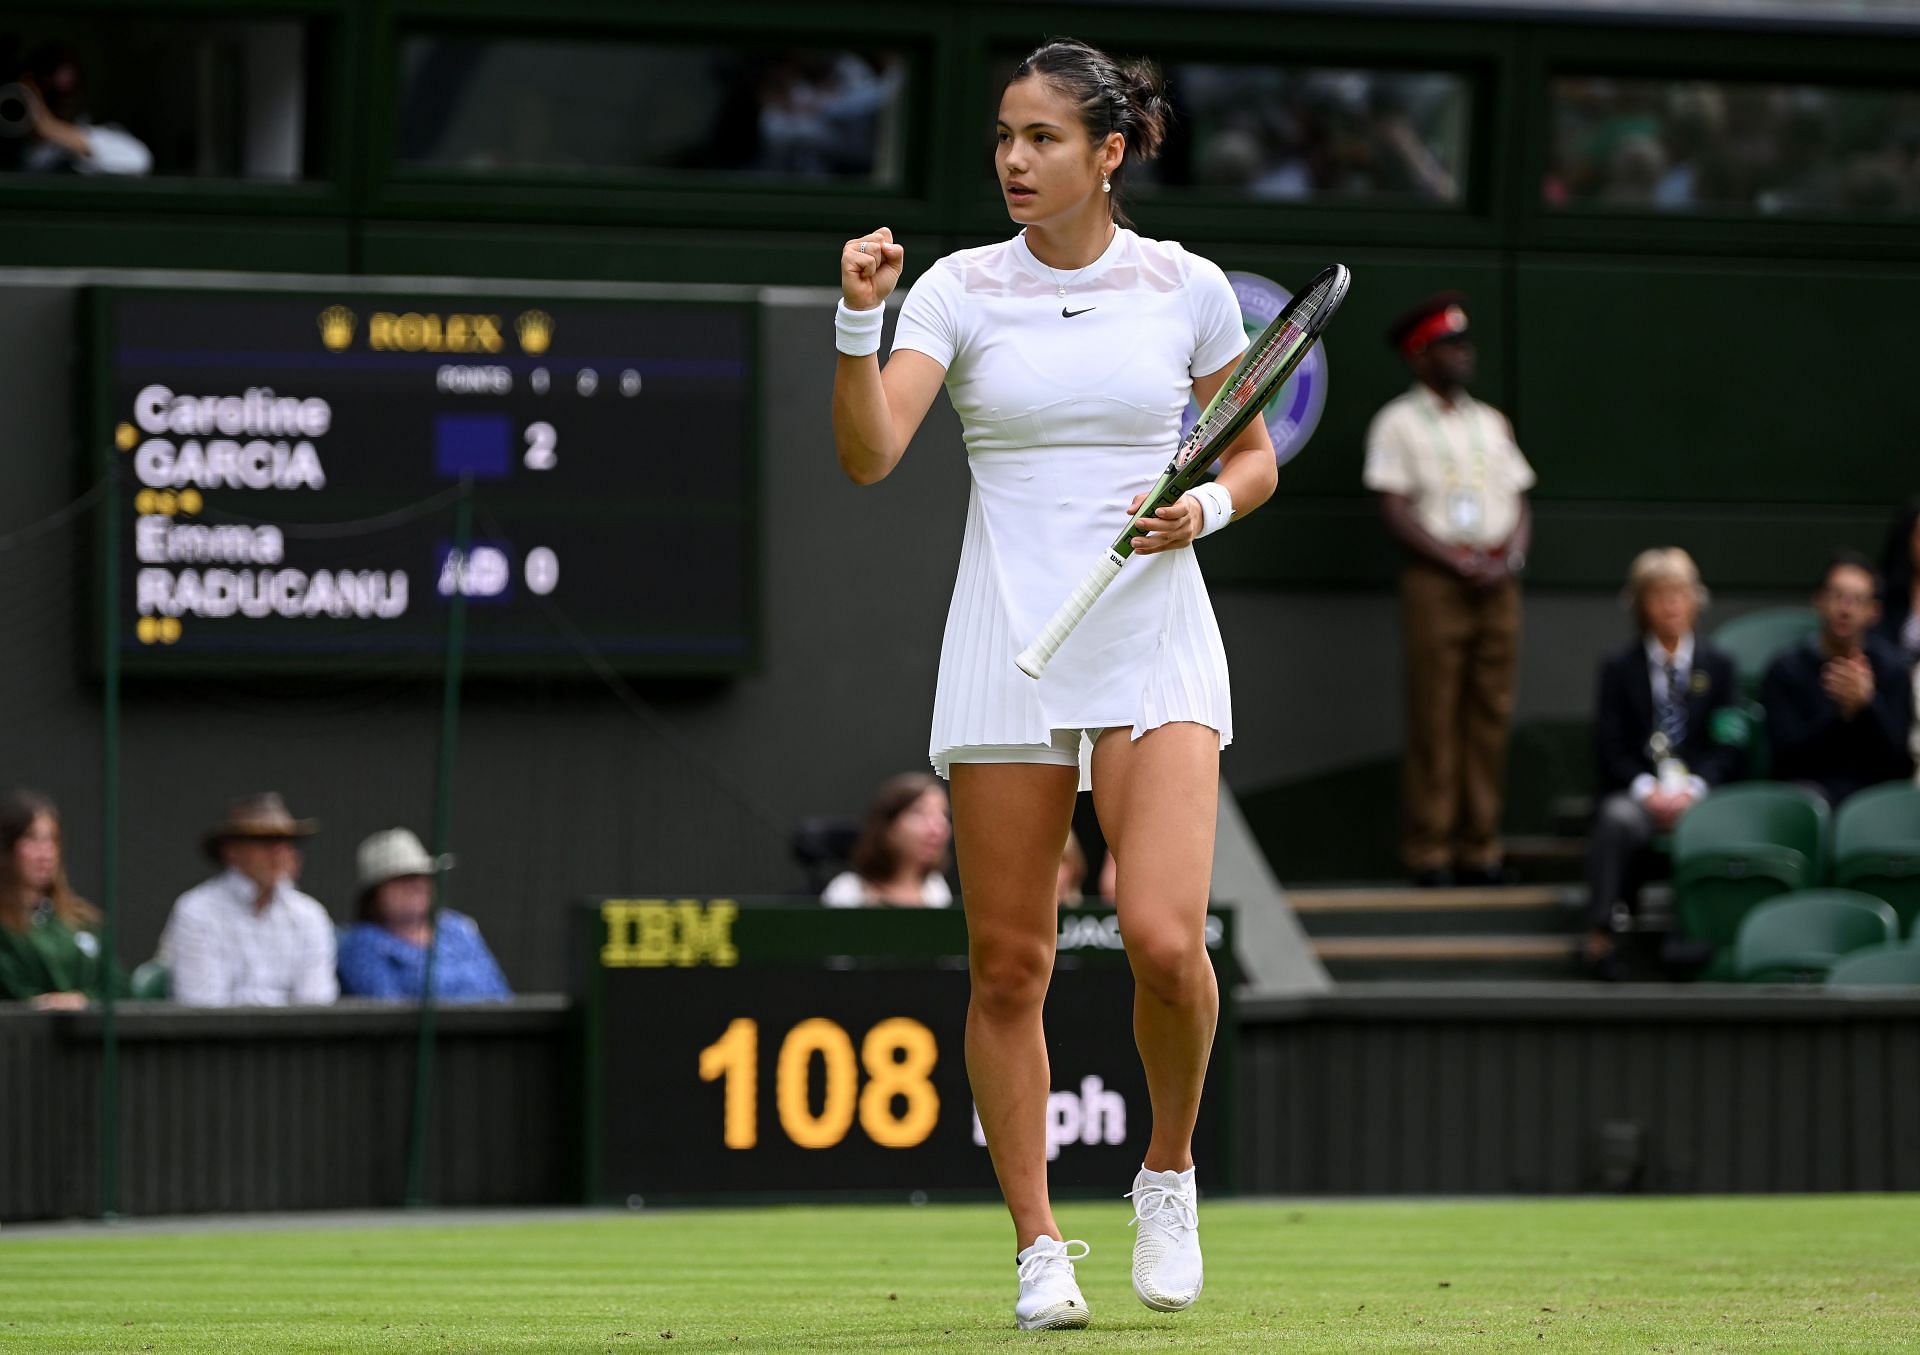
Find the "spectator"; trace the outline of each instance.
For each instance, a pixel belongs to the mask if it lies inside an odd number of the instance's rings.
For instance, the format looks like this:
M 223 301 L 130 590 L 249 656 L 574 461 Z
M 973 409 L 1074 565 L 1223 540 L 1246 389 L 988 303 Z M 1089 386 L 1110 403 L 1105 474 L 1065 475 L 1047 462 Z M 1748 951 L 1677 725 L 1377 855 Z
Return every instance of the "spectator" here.
M 26 1000 L 43 1009 L 80 1010 L 111 984 L 117 996 L 128 993 L 126 978 L 103 952 L 96 930 L 102 915 L 70 889 L 63 866 L 58 812 L 50 799 L 19 790 L 0 802 L 0 999 Z
M 1056 892 L 1057 907 L 1079 907 L 1084 901 L 1084 887 L 1088 869 L 1088 861 L 1078 836 L 1069 828 L 1057 873 Z
M 177 899 L 161 939 L 160 956 L 171 969 L 172 997 L 181 1004 L 203 1006 L 263 1006 L 331 1003 L 337 996 L 334 928 L 324 906 L 292 886 L 301 859 L 297 842 L 318 830 L 314 820 L 294 820 L 279 794 L 268 792 L 232 801 L 224 821 L 205 835 L 202 847 L 222 872 Z
M 31 173 L 76 173 L 90 175 L 144 176 L 151 171 L 152 155 L 144 143 L 118 125 L 95 125 L 86 112 L 85 87 L 76 53 L 62 44 L 48 44 L 33 52 L 19 81 L 0 97 L 0 103 L 17 102 L 20 108 L 0 108 L 0 115 L 16 121 L 34 142 L 22 156 L 20 168 Z
M 925 773 L 907 773 L 892 778 L 882 785 L 869 808 L 861 834 L 851 853 L 852 869 L 833 878 L 822 893 L 822 902 L 831 907 L 883 906 L 949 907 L 953 898 L 944 873 L 951 833 L 946 792 L 936 777 Z
M 1920 661 L 1920 498 L 1915 498 L 1902 509 L 1890 527 L 1883 550 L 1881 565 L 1884 593 L 1880 617 L 1874 631 L 1886 643 L 1901 654 L 1909 667 Z
M 360 920 L 345 933 L 340 942 L 338 968 L 342 995 L 418 1001 L 425 990 L 425 971 L 429 944 L 435 948 L 433 989 L 436 999 L 455 1002 L 501 1000 L 512 996 L 506 981 L 472 918 L 444 908 L 433 918 L 434 876 L 454 864 L 451 856 L 430 857 L 412 831 L 397 828 L 375 833 L 361 843 L 357 854 Z
M 1909 669 L 1916 717 L 1910 729 L 1908 746 L 1911 758 L 1920 765 L 1920 499 L 1913 499 L 1905 506 L 1890 528 L 1881 563 L 1884 588 L 1882 614 L 1875 633 L 1899 654 Z
M 1461 293 L 1434 296 L 1405 313 L 1388 331 L 1388 343 L 1405 358 L 1416 378 L 1413 387 L 1378 411 L 1368 432 L 1364 484 L 1380 494 L 1387 527 L 1406 550 L 1401 585 L 1406 643 L 1408 727 L 1405 773 L 1405 864 L 1417 885 L 1486 884 L 1505 879 L 1499 832 L 1509 722 L 1513 701 L 1520 620 L 1519 573 L 1524 566 L 1532 526 L 1526 492 L 1536 479 L 1503 414 L 1467 394 L 1476 358 Z
M 1596 758 L 1602 798 L 1589 844 L 1587 963 L 1604 976 L 1612 976 L 1615 941 L 1645 869 L 1647 850 L 1655 834 L 1667 832 L 1692 805 L 1740 773 L 1744 753 L 1725 738 L 1724 715 L 1735 712 L 1740 690 L 1734 660 L 1696 635 L 1695 624 L 1709 597 L 1693 560 L 1684 550 L 1672 548 L 1643 551 L 1630 566 L 1626 597 L 1635 617 L 1635 640 L 1601 664 L 1596 705 Z
M 1843 551 L 1831 560 L 1814 600 L 1821 621 L 1816 636 L 1776 657 L 1764 676 L 1761 693 L 1773 755 L 1773 776 L 1819 790 L 1834 807 L 1861 788 L 1911 775 L 1914 766 L 1907 746 L 1915 703 L 1909 673 L 1896 652 L 1871 631 L 1878 617 L 1877 576 L 1865 556 Z

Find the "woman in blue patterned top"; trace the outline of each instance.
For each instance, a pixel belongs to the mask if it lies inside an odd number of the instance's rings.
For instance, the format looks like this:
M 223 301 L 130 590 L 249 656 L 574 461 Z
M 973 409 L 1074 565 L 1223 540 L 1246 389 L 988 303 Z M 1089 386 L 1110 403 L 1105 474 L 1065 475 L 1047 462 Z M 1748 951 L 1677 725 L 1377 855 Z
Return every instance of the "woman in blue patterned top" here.
M 452 865 L 452 857 L 430 858 L 414 833 L 393 828 L 368 837 L 358 850 L 360 920 L 343 935 L 337 952 L 341 995 L 416 1001 L 422 996 L 431 926 L 432 876 Z M 512 992 L 471 917 L 444 909 L 439 915 L 434 966 L 434 992 L 437 1000 L 457 1002 L 507 999 Z

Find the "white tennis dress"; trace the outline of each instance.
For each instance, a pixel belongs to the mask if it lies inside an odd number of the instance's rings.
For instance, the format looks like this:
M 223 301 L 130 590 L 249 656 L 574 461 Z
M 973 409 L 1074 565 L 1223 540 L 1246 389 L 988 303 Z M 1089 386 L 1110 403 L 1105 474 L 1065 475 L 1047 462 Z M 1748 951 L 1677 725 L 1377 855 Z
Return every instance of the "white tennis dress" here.
M 1033 256 L 1023 237 L 946 256 L 914 284 L 900 314 L 893 348 L 925 352 L 946 368 L 945 387 L 962 423 L 973 481 L 959 569 L 943 641 L 930 745 L 932 766 L 946 777 L 952 751 L 971 746 L 1048 746 L 1055 732 L 1129 726 L 1135 739 L 1166 722 L 1193 721 L 1217 730 L 1222 748 L 1231 741 L 1230 691 L 1224 651 L 1195 554 L 1189 549 L 1132 558 L 1037 681 L 1020 672 L 1014 660 L 1119 534 L 1132 496 L 1147 490 L 1175 450 L 1193 377 L 1226 367 L 1247 345 L 1237 298 L 1221 269 L 1172 242 L 1149 240 L 1121 228 L 1098 260 L 1076 273 L 1051 271 Z

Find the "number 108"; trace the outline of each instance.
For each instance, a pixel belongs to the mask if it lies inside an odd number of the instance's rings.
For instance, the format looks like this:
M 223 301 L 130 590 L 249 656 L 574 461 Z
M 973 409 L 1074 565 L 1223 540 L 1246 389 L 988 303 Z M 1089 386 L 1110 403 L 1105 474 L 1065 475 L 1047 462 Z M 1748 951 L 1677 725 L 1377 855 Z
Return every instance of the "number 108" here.
M 919 1021 L 903 1017 L 883 1019 L 864 1035 L 857 1062 L 853 1042 L 845 1027 L 818 1016 L 801 1021 L 786 1033 L 778 1052 L 775 1069 L 776 1109 L 781 1129 L 793 1144 L 804 1149 L 829 1149 L 844 1141 L 857 1115 L 862 1130 L 874 1143 L 887 1148 L 912 1148 L 926 1141 L 937 1123 L 940 1097 L 929 1078 L 939 1055 L 933 1032 Z M 724 1142 L 729 1149 L 750 1150 L 758 1144 L 759 1023 L 751 1018 L 735 1018 L 720 1038 L 699 1052 L 699 1072 L 703 1081 L 724 1080 Z M 809 1085 L 815 1058 L 824 1066 L 824 1096 L 816 1113 Z M 863 1087 L 858 1084 L 861 1067 L 868 1078 Z

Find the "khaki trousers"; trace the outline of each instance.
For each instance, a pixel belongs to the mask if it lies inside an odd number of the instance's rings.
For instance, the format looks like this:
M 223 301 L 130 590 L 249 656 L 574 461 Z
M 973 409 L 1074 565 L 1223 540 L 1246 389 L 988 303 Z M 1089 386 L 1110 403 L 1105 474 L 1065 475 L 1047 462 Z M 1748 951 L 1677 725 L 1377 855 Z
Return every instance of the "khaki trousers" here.
M 1513 706 L 1521 612 L 1518 582 L 1510 578 L 1494 589 L 1483 590 L 1434 564 L 1418 560 L 1404 567 L 1401 583 L 1406 650 L 1408 731 L 1404 773 L 1405 863 L 1411 872 L 1454 865 L 1492 866 L 1500 861 L 1499 831 L 1510 720 Z

